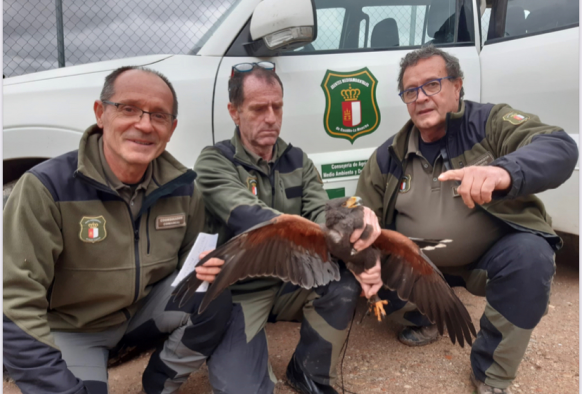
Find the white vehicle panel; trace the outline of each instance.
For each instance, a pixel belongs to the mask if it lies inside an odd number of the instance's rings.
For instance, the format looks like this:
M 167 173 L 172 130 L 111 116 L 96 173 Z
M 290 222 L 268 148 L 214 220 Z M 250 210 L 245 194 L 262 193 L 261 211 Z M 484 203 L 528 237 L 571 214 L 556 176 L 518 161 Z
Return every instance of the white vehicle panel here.
M 570 179 L 563 184 L 557 189 L 548 190 L 537 195 L 543 202 L 547 211 L 550 215 L 552 219 L 552 227 L 559 231 L 572 234 L 579 234 L 579 175 L 579 168 L 576 169 Z
M 481 102 L 506 103 L 517 109 L 538 115 L 544 123 L 561 126 L 569 133 L 577 133 L 579 129 L 579 116 L 566 116 L 579 113 L 579 27 L 484 45 L 481 53 L 482 85 Z M 509 67 L 520 72 L 508 72 Z
M 55 157 L 67 152 L 78 149 L 81 135 L 78 131 L 46 127 L 14 127 L 12 128 L 4 128 L 3 133 L 3 145 L 5 148 L 3 154 L 3 159 L 6 160 L 25 157 L 30 158 L 40 158 Z
M 482 87 L 481 102 L 508 103 L 514 108 L 537 115 L 544 123 L 561 127 L 578 142 L 579 118 L 579 27 L 528 36 L 516 39 L 486 44 L 481 51 Z M 579 162 L 577 169 L 569 180 L 555 190 L 549 190 L 539 195 L 552 219 L 554 228 L 568 233 L 579 234 L 579 170 Z M 509 66 L 518 72 L 506 70 Z

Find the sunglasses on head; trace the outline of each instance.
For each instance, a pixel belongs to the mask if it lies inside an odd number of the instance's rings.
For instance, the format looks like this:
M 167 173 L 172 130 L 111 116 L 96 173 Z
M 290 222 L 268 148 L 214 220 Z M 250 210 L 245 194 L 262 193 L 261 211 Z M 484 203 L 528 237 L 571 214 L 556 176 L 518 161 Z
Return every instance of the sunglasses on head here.
M 242 63 L 236 64 L 232 66 L 231 79 L 235 73 L 240 73 L 249 72 L 255 68 L 255 67 L 259 67 L 269 71 L 275 71 L 275 64 L 271 62 L 267 61 L 260 61 L 262 62 Z

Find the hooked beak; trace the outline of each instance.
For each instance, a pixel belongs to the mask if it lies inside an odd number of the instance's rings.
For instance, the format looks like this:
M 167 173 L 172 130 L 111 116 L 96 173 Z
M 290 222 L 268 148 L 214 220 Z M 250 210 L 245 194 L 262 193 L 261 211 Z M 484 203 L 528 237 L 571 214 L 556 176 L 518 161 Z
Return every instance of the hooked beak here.
M 351 196 L 345 203 L 345 207 L 350 208 L 356 208 L 361 206 L 361 198 L 356 196 Z

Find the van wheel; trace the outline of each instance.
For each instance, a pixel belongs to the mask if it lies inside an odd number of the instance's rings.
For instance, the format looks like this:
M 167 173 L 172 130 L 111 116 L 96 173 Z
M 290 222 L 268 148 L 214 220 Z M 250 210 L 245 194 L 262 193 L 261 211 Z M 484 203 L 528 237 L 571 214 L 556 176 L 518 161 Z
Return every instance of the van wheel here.
M 15 180 L 3 185 L 3 208 L 4 208 L 9 197 L 14 187 L 17 182 L 17 180 Z

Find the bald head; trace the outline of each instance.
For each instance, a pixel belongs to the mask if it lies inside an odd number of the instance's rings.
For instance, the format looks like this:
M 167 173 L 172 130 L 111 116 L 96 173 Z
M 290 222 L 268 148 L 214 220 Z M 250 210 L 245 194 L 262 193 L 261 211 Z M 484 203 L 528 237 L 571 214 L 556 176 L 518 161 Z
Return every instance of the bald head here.
M 145 67 L 137 66 L 124 66 L 113 71 L 113 72 L 106 76 L 104 85 L 101 92 L 100 97 L 100 101 L 108 101 L 115 95 L 115 82 L 119 77 L 122 74 L 129 71 L 140 71 L 152 74 L 160 78 L 168 87 L 171 92 L 173 98 L 172 113 L 176 118 L 178 114 L 178 103 L 176 93 L 173 86 L 165 76 L 157 71 Z

